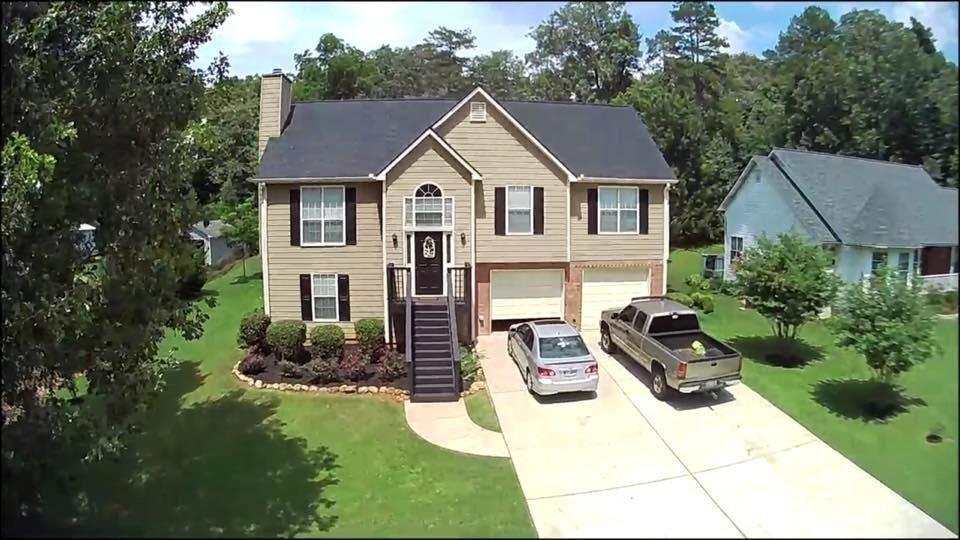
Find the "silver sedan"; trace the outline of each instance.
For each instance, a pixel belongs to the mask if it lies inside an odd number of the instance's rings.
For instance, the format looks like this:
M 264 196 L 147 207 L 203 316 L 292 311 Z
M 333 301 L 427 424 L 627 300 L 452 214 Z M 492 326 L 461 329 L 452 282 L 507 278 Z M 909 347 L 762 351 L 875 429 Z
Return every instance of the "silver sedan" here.
M 550 395 L 562 392 L 596 392 L 599 377 L 597 362 L 587 348 L 577 330 L 563 320 L 539 320 L 511 325 L 509 329 L 507 349 L 510 356 L 518 366 L 522 373 L 529 391 L 541 395 Z

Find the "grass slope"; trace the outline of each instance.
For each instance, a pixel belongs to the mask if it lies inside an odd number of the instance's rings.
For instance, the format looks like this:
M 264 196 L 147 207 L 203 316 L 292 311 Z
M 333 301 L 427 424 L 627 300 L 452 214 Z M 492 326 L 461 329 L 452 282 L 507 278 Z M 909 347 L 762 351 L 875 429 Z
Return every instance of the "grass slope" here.
M 882 423 L 863 417 L 862 408 L 865 394 L 876 389 L 869 382 L 870 373 L 862 357 L 853 351 L 834 345 L 834 338 L 822 322 L 812 322 L 799 331 L 809 363 L 797 368 L 778 367 L 764 361 L 765 355 L 776 348 L 768 322 L 753 310 L 740 311 L 736 299 L 717 295 L 715 312 L 701 316 L 706 331 L 738 348 L 745 355 L 744 382 L 851 460 L 956 533 L 960 527 L 958 516 L 958 354 L 958 326 L 955 320 L 937 322 L 936 337 L 940 351 L 902 376 L 900 380 L 906 411 Z M 680 272 L 699 271 L 699 251 L 678 251 L 671 254 L 670 282 L 680 284 L 685 276 Z M 925 436 L 939 426 L 942 430 L 943 442 L 935 445 L 925 442 Z
M 468 414 L 473 421 L 479 426 L 492 431 L 500 432 L 501 428 L 490 397 L 488 393 L 488 389 L 484 388 L 483 390 L 470 395 L 465 398 L 465 403 Z
M 174 336 L 165 341 L 164 350 L 173 350 L 182 363 L 168 374 L 165 391 L 120 459 L 101 463 L 79 473 L 84 493 L 70 502 L 85 501 L 83 510 L 65 506 L 60 513 L 71 533 L 142 536 L 318 536 L 536 536 L 513 467 L 508 459 L 475 457 L 454 453 L 428 444 L 407 429 L 401 405 L 378 398 L 282 393 L 254 390 L 240 386 L 229 370 L 241 355 L 234 340 L 241 315 L 263 304 L 258 258 L 247 262 L 248 280 L 241 278 L 239 265 L 206 287 L 218 299 L 200 340 L 188 342 Z

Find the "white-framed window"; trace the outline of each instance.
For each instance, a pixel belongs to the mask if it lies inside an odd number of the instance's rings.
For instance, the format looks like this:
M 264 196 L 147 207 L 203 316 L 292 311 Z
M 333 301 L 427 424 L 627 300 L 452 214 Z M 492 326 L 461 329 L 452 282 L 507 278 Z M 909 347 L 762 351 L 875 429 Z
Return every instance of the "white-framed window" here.
M 439 229 L 448 229 L 453 227 L 454 219 L 454 202 L 453 197 L 444 197 L 440 188 L 434 184 L 427 183 L 420 186 L 416 189 L 413 197 L 404 197 L 404 226 L 409 229 L 422 228 Z
M 313 317 L 313 321 L 339 321 L 338 282 L 338 274 L 332 273 L 317 273 L 311 275 L 312 285 L 312 295 Z
M 879 269 L 887 264 L 887 253 L 884 251 L 872 251 L 871 266 L 871 274 L 876 273 Z
M 341 186 L 324 186 L 320 187 L 301 187 L 301 245 L 308 246 L 345 245 L 345 188 Z
M 913 271 L 915 275 L 921 275 L 921 250 L 917 249 L 913 249 Z
M 599 220 L 598 229 L 599 234 L 638 234 L 639 202 L 639 187 L 599 187 L 598 192 Z
M 906 281 L 910 272 L 910 252 L 901 252 L 898 256 L 898 261 L 897 272 L 899 277 L 905 281 Z
M 486 102 L 470 102 L 470 122 L 486 122 Z
M 506 191 L 506 234 L 511 235 L 528 235 L 533 233 L 533 186 L 507 186 Z
M 730 249 L 729 256 L 731 263 L 739 259 L 743 256 L 743 237 L 735 236 L 730 236 Z

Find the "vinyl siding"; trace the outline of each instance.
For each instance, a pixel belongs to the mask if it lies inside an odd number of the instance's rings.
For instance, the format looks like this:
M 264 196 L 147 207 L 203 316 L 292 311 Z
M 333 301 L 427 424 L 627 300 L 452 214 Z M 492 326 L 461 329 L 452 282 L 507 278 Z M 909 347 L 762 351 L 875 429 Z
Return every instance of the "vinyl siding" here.
M 588 211 L 587 190 L 599 188 L 602 184 L 575 183 L 571 187 L 571 207 L 570 211 L 571 235 L 571 260 L 576 261 L 605 261 L 649 259 L 660 260 L 664 258 L 663 248 L 664 244 L 664 207 L 663 203 L 664 185 L 637 185 L 649 191 L 649 209 L 648 234 L 624 235 L 588 234 Z M 616 184 L 619 188 L 627 184 Z
M 383 272 L 381 240 L 381 226 L 378 206 L 381 200 L 381 183 L 343 183 L 345 187 L 357 187 L 357 245 L 331 247 L 303 247 L 290 245 L 290 223 L 289 190 L 297 186 L 281 184 L 267 186 L 267 228 L 269 289 L 272 320 L 291 319 L 300 321 L 299 274 L 329 272 L 349 275 L 350 285 L 351 322 L 338 323 L 344 330 L 348 338 L 354 338 L 353 322 L 363 318 L 383 318 Z M 308 327 L 315 325 L 309 322 Z
M 484 177 L 477 185 L 476 220 L 477 262 L 567 262 L 567 226 L 566 177 L 503 117 L 489 103 L 487 107 L 487 121 L 482 123 L 469 121 L 469 103 L 442 125 L 437 132 Z M 495 236 L 495 188 L 508 185 L 524 185 L 544 188 L 544 235 Z
M 387 180 L 386 231 L 387 244 L 386 251 L 386 261 L 399 265 L 404 264 L 403 200 L 408 196 L 413 196 L 417 187 L 424 183 L 433 183 L 439 186 L 445 196 L 454 196 L 454 229 L 451 241 L 454 247 L 454 265 L 461 265 L 472 260 L 471 198 L 471 186 L 470 175 L 434 141 L 426 138 L 418 148 L 405 157 L 389 174 Z M 397 246 L 393 247 L 392 234 L 397 234 Z M 466 242 L 461 244 L 460 233 L 464 234 Z

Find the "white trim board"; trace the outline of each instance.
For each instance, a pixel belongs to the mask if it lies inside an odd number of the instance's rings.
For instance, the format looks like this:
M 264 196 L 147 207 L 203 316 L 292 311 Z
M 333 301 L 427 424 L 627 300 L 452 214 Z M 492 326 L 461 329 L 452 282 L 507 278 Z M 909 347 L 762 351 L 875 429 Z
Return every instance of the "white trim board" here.
M 482 175 L 450 146 L 446 141 L 435 132 L 432 128 L 428 128 L 415 140 L 409 145 L 395 158 L 378 173 L 373 177 L 378 180 L 386 180 L 386 175 L 404 158 L 424 141 L 428 136 L 435 141 L 465 168 L 471 175 L 471 180 L 482 180 Z

